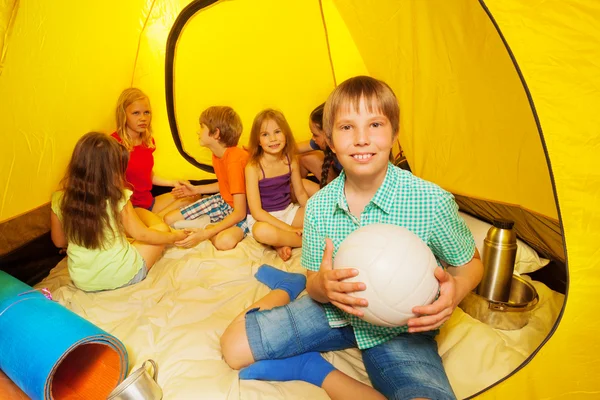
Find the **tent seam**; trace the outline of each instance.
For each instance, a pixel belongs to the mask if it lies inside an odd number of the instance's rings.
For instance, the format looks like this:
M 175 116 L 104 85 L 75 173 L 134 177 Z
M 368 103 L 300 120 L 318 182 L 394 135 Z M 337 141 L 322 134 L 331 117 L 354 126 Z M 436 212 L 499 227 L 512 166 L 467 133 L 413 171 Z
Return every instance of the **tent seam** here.
M 325 40 L 327 48 L 328 55 L 334 86 L 337 87 L 337 81 L 331 51 L 330 43 L 324 11 L 323 7 L 322 0 L 319 0 L 319 6 L 324 32 Z
M 144 33 L 147 27 L 148 22 L 153 11 L 154 5 L 155 7 L 156 0 L 153 0 L 152 5 L 151 3 L 150 9 L 142 27 L 142 29 L 138 38 L 138 42 L 133 66 L 133 70 L 130 83 L 130 86 L 133 87 L 134 78 L 135 76 L 138 59 L 141 45 L 141 41 Z

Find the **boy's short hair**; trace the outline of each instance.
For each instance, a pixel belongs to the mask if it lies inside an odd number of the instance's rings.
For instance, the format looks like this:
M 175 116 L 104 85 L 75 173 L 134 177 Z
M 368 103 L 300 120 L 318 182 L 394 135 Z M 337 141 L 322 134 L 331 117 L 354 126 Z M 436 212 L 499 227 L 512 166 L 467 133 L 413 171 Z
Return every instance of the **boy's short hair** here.
M 242 121 L 238 114 L 230 107 L 226 106 L 212 106 L 202 112 L 199 119 L 200 124 L 203 124 L 208 127 L 210 134 L 214 134 L 218 128 L 220 133 L 218 141 L 227 147 L 233 147 L 237 145 L 243 129 Z
M 397 99 L 391 88 L 384 82 L 368 76 L 356 76 L 345 81 L 335 88 L 326 101 L 323 116 L 323 130 L 328 141 L 331 141 L 333 126 L 336 117 L 341 109 L 359 111 L 359 107 L 361 98 L 365 99 L 366 106 L 369 111 L 379 110 L 384 115 L 388 118 L 392 126 L 392 131 L 395 136 L 399 130 L 399 107 Z

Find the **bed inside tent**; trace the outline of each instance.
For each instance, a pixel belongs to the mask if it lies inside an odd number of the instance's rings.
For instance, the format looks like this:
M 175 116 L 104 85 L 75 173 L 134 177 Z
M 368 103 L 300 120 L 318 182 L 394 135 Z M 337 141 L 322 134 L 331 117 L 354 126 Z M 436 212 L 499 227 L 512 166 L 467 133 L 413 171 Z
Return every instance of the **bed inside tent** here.
M 591 273 L 599 263 L 593 256 L 600 218 L 593 206 L 600 204 L 600 175 L 591 171 L 593 149 L 599 147 L 599 76 L 592 67 L 600 62 L 599 38 L 590 15 L 600 16 L 600 7 L 581 0 L 527 3 L 520 1 L 410 0 L 369 2 L 346 0 L 283 2 L 272 0 L 199 1 L 175 0 L 46 3 L 9 0 L 0 4 L 0 127 L 6 144 L 0 148 L 0 261 L 2 270 L 39 289 L 48 287 L 56 301 L 123 341 L 128 351 L 130 372 L 150 358 L 159 364 L 158 380 L 166 399 L 325 399 L 325 391 L 303 382 L 241 381 L 222 359 L 218 339 L 232 318 L 269 291 L 252 276 L 265 263 L 287 271 L 302 272 L 299 248 L 285 264 L 272 250 L 247 237 L 232 251 L 219 252 L 206 241 L 191 249 L 170 248 L 140 284 L 108 292 L 87 293 L 77 289 L 70 280 L 65 261 L 49 240 L 49 197 L 58 186 L 76 141 L 87 131 L 114 132 L 114 104 L 121 90 L 130 86 L 142 88 L 152 99 L 156 174 L 173 179 L 214 180 L 209 151 L 198 146 L 196 135 L 199 112 L 212 104 L 230 105 L 241 115 L 245 129 L 240 142 L 245 145 L 254 114 L 269 106 L 284 111 L 297 140 L 309 139 L 308 115 L 340 82 L 354 75 L 369 75 L 386 81 L 397 94 L 401 111 L 400 141 L 394 150 L 398 157 L 401 148 L 413 173 L 453 193 L 464 215 L 476 224 L 501 217 L 512 219 L 519 238 L 530 250 L 523 254 L 524 278 L 533 283 L 540 298 L 526 327 L 513 331 L 494 329 L 457 308 L 436 339 L 456 397 L 532 398 L 600 392 L 596 373 L 598 345 L 591 342 L 591 330 L 582 329 L 578 320 L 596 324 L 588 306 L 599 278 Z M 370 384 L 358 349 L 323 354 L 337 369 Z M 586 342 L 588 346 L 574 349 L 567 344 Z

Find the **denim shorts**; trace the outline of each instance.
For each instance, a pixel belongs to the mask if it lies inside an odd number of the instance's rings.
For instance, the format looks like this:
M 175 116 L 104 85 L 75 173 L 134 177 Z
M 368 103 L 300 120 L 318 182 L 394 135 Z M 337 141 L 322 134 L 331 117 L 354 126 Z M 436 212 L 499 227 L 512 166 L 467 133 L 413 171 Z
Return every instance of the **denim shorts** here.
M 148 209 L 146 210 L 152 211 L 156 201 L 156 198 L 154 197 L 152 198 L 152 202 Z
M 134 206 L 134 208 L 142 208 L 152 212 L 152 210 L 155 204 L 155 199 L 156 201 L 155 197 L 152 197 L 152 202 L 150 206 L 148 207 L 144 207 Z
M 246 315 L 246 329 L 251 350 L 255 360 L 286 358 L 312 351 L 325 352 L 357 347 L 353 327 L 330 328 L 323 307 L 307 295 L 287 305 L 266 311 L 251 310 Z M 389 399 L 408 399 L 419 397 L 443 400 L 455 398 L 437 350 L 437 344 L 434 338 L 438 331 L 421 333 L 407 333 L 401 334 L 386 342 L 362 351 L 363 361 L 373 387 Z
M 129 286 L 138 283 L 142 281 L 147 277 L 148 271 L 145 260 L 143 260 L 143 263 L 141 267 L 136 274 L 129 282 L 122 286 L 120 288 Z
M 148 273 L 148 268 L 147 268 L 145 260 L 142 259 L 143 263 L 142 265 L 136 274 L 130 281 L 125 284 L 113 289 L 104 289 L 92 291 L 87 291 L 85 292 L 91 293 L 95 293 L 127 287 L 138 283 L 144 280 L 146 277 Z

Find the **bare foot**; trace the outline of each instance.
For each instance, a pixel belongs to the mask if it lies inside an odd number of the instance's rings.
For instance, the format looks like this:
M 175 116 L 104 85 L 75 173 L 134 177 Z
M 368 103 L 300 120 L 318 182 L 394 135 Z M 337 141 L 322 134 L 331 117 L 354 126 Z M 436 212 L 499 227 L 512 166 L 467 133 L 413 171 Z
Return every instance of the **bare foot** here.
M 280 258 L 284 261 L 288 261 L 291 257 L 292 253 L 292 251 L 291 247 L 287 246 L 276 247 L 275 249 Z

